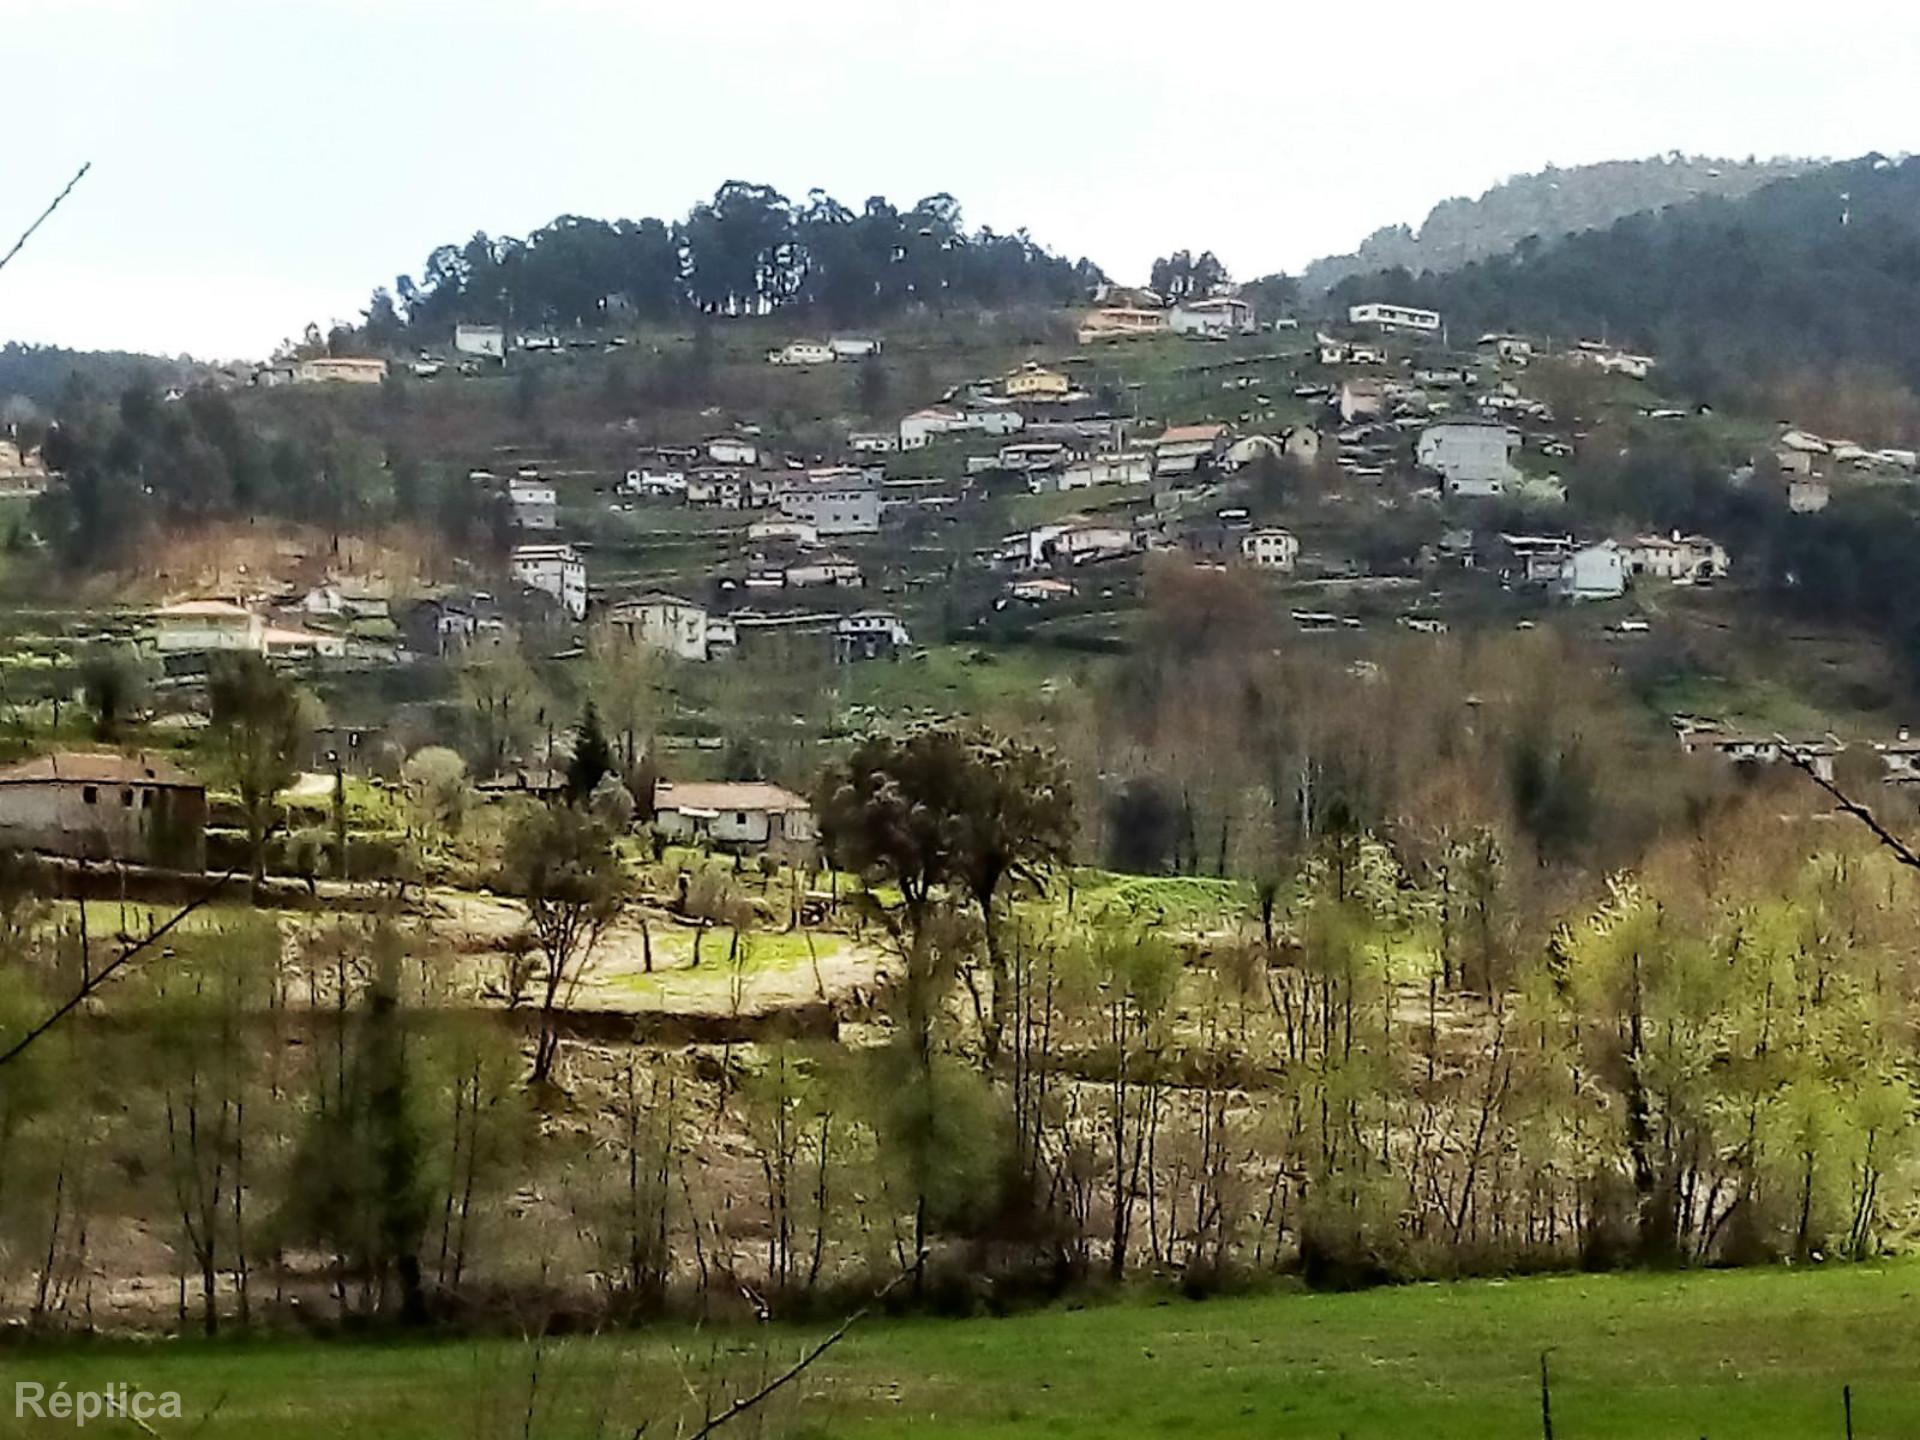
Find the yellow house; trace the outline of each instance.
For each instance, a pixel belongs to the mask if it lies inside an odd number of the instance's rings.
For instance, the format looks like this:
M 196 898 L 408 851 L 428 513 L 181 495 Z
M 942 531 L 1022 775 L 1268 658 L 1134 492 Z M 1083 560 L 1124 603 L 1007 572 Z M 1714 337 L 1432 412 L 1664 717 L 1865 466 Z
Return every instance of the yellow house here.
M 1070 382 L 1065 375 L 1047 369 L 1034 362 L 1028 362 L 1005 377 L 1005 392 L 1009 398 L 1036 397 L 1055 398 L 1066 395 L 1070 388 Z

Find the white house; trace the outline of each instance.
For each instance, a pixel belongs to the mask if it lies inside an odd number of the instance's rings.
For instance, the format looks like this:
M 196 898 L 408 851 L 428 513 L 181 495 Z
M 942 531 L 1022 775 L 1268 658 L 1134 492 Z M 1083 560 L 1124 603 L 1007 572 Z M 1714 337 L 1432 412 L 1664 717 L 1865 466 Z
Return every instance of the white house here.
M 794 341 L 779 349 L 767 352 L 767 361 L 772 364 L 786 366 L 807 366 L 832 363 L 837 359 L 835 349 L 829 345 L 814 341 Z
M 1357 419 L 1379 417 L 1386 406 L 1386 389 L 1382 381 L 1367 376 L 1343 381 L 1338 394 L 1338 409 L 1343 423 L 1350 424 Z
M 751 543 L 782 542 L 800 545 L 812 545 L 818 542 L 819 537 L 817 528 L 809 523 L 784 517 L 756 520 L 748 526 L 747 537 Z
M 1252 306 L 1239 298 L 1213 297 L 1183 302 L 1174 306 L 1167 316 L 1168 327 L 1173 333 L 1199 336 L 1203 338 L 1227 338 L 1234 335 L 1255 333 L 1256 327 Z
M 790 588 L 830 587 L 847 588 L 861 588 L 864 584 L 864 575 L 858 563 L 843 555 L 830 554 L 797 561 L 789 566 L 781 573 L 784 585 Z
M 1490 354 L 1501 361 L 1524 367 L 1531 360 L 1533 352 L 1530 340 L 1519 335 L 1490 333 L 1480 337 L 1477 343 L 1480 350 Z
M 1153 459 L 1146 454 L 1133 453 L 1089 456 L 1069 463 L 1059 472 L 1058 487 L 1060 491 L 1114 484 L 1124 485 L 1149 483 L 1153 472 Z
M 1787 485 L 1787 501 L 1790 512 L 1801 514 L 1816 513 L 1825 509 L 1830 502 L 1831 494 L 1827 480 L 1813 477 L 1792 478 Z
M 508 497 L 512 512 L 514 525 L 519 529 L 531 531 L 553 531 L 557 526 L 557 500 L 555 487 L 548 481 L 526 478 L 514 478 L 508 483 Z
M 882 454 L 896 452 L 901 448 L 900 434 L 891 432 L 852 432 L 847 437 L 848 448 L 857 453 Z
M 1348 313 L 1349 324 L 1358 325 L 1371 325 L 1384 331 L 1410 331 L 1436 334 L 1441 328 L 1441 317 L 1437 312 L 1394 304 L 1374 302 L 1350 306 Z
M 749 440 L 737 437 L 715 437 L 708 440 L 705 447 L 708 458 L 713 464 L 751 466 L 759 464 L 759 452 L 756 444 Z
M 294 379 L 301 383 L 342 382 L 346 383 L 379 384 L 386 379 L 389 364 L 383 359 L 355 357 L 316 357 L 295 362 Z
M 194 653 L 237 650 L 264 651 L 264 617 L 228 599 L 187 599 L 159 608 L 154 615 L 154 645 L 162 653 Z
M 456 324 L 453 336 L 453 346 L 456 353 L 504 362 L 505 350 L 504 332 L 500 326 L 490 325 Z
M 804 799 L 776 785 L 760 782 L 674 782 L 662 780 L 656 782 L 653 801 L 655 827 L 662 836 L 681 841 L 703 839 L 729 845 L 774 848 L 809 844 L 816 835 L 811 809 Z
M 710 656 L 709 615 L 704 606 L 664 592 L 652 592 L 616 603 L 609 612 L 609 624 L 632 642 L 688 661 L 705 662 Z
M 1617 598 L 1623 594 L 1626 586 L 1626 572 L 1622 548 L 1612 541 L 1577 547 L 1563 562 L 1556 590 L 1562 598 L 1577 601 Z
M 1051 577 L 1040 576 L 1013 580 L 1007 586 L 1007 594 L 1013 599 L 1033 604 L 1048 603 L 1072 598 L 1076 592 L 1075 587 L 1071 582 Z
M 1155 475 L 1192 473 L 1203 464 L 1210 465 L 1218 460 L 1226 445 L 1226 426 L 1219 424 L 1199 424 L 1183 426 L 1169 426 L 1154 443 L 1154 471 Z
M 835 359 L 842 361 L 858 360 L 878 355 L 882 347 L 881 341 L 874 338 L 846 336 L 830 338 L 828 348 Z
M 953 407 L 935 406 L 917 410 L 902 418 L 898 428 L 900 449 L 907 450 L 923 448 L 932 436 L 954 432 L 965 428 L 959 411 Z
M 783 486 L 775 497 L 781 515 L 812 526 L 817 536 L 877 534 L 880 528 L 881 500 L 879 487 L 863 477 L 802 482 Z
M 1290 571 L 1294 568 L 1299 552 L 1299 541 L 1289 530 L 1277 527 L 1263 527 L 1248 531 L 1240 538 L 1240 551 L 1243 559 L 1257 568 Z
M 1163 309 L 1128 306 L 1106 306 L 1083 315 L 1076 332 L 1076 343 L 1086 344 L 1167 333 L 1169 326 L 1168 312 Z
M 1676 531 L 1669 536 L 1645 535 L 1636 537 L 1622 548 L 1628 576 L 1644 576 L 1667 581 L 1723 578 L 1729 571 L 1729 556 L 1722 545 L 1704 536 L 1683 535 Z
M 652 498 L 685 497 L 688 486 L 687 476 L 683 470 L 656 470 L 648 468 L 640 468 L 627 471 L 621 488 L 624 492 Z
M 586 565 L 570 544 L 525 544 L 513 547 L 509 559 L 509 571 L 514 580 L 522 585 L 549 595 L 575 620 L 583 619 L 587 611 L 588 595 Z
M 1502 495 L 1518 477 L 1511 458 L 1522 442 L 1519 433 L 1503 424 L 1460 420 L 1436 422 L 1423 427 L 1416 443 L 1416 461 L 1420 467 L 1442 476 L 1448 496 L 1489 497 Z

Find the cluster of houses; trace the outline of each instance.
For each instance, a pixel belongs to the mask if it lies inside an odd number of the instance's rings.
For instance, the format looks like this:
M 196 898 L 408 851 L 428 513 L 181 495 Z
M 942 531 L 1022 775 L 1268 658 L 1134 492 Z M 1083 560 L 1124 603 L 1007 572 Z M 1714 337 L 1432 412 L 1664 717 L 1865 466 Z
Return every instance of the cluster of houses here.
M 878 339 L 855 337 L 835 337 L 827 341 L 797 340 L 766 353 L 768 363 L 781 366 L 808 367 L 839 362 L 855 362 L 880 354 L 882 344 Z
M 174 761 L 158 753 L 63 749 L 0 768 L 0 845 L 67 859 L 197 872 L 205 870 L 209 808 L 206 784 Z M 749 852 L 804 853 L 818 838 L 809 802 L 780 786 L 759 782 L 701 782 L 660 779 L 652 792 L 651 823 L 668 840 Z M 483 794 L 539 793 L 533 788 L 482 787 Z
M 1489 564 L 1511 588 L 1538 588 L 1571 602 L 1619 598 L 1638 581 L 1658 581 L 1676 585 L 1704 585 L 1727 576 L 1731 564 L 1725 548 L 1708 537 L 1675 533 L 1667 536 L 1642 535 L 1623 540 L 1580 541 L 1571 535 L 1500 534 L 1485 557 L 1468 539 L 1451 544 L 1452 556 L 1465 565 Z
M 1168 335 L 1217 340 L 1258 332 L 1259 324 L 1251 303 L 1229 295 L 1184 298 L 1170 303 L 1150 290 L 1104 286 L 1097 307 L 1081 316 L 1076 331 L 1077 342 L 1083 345 Z M 1292 321 L 1275 323 L 1291 329 Z
M 694 600 L 659 590 L 615 601 L 608 609 L 608 624 L 636 645 L 689 662 L 704 663 L 760 647 L 807 647 L 839 664 L 896 657 L 911 648 L 911 635 L 894 611 L 881 609 L 766 612 L 746 607 L 723 615 Z
M 1867 481 L 1877 480 L 1911 483 L 1920 475 L 1920 450 L 1895 447 L 1871 449 L 1848 440 L 1826 438 L 1801 428 L 1788 428 L 1775 440 L 1771 453 L 1773 469 L 1783 487 L 1788 507 L 1793 513 L 1810 514 L 1824 510 L 1830 502 L 1833 481 L 1842 477 Z M 1749 466 L 1732 477 L 1739 483 L 1751 479 L 1753 472 Z

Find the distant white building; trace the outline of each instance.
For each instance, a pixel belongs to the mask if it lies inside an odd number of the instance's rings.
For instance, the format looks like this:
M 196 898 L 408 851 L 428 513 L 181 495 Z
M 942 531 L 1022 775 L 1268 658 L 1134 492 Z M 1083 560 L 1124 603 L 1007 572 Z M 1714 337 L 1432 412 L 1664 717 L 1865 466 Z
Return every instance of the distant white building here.
M 1729 571 L 1729 557 L 1723 546 L 1705 536 L 1674 534 L 1668 536 L 1646 535 L 1637 537 L 1622 548 L 1628 576 L 1644 576 L 1667 581 L 1723 578 Z
M 687 661 L 704 662 L 710 658 L 709 612 L 700 604 L 663 592 L 653 592 L 618 602 L 609 610 L 609 624 L 634 643 Z
M 1191 474 L 1201 466 L 1214 464 L 1224 452 L 1227 442 L 1226 426 L 1219 424 L 1198 424 L 1182 426 L 1169 426 L 1154 443 L 1154 474 Z
M 154 614 L 154 645 L 162 653 L 193 653 L 236 650 L 263 651 L 265 618 L 231 600 L 212 598 L 183 600 L 160 608 Z
M 766 358 L 770 364 L 786 366 L 807 366 L 832 363 L 837 359 L 835 350 L 827 344 L 813 341 L 794 341 L 778 349 L 769 351 Z
M 848 336 L 837 336 L 829 340 L 828 347 L 835 358 L 841 361 L 858 360 L 878 355 L 882 348 L 882 342 L 876 338 Z
M 1825 509 L 1830 502 L 1831 494 L 1828 482 L 1823 479 L 1809 476 L 1790 479 L 1787 488 L 1787 501 L 1790 512 L 1801 514 L 1816 513 Z
M 508 497 L 512 512 L 514 525 L 520 529 L 530 531 L 553 531 L 557 526 L 557 499 L 555 487 L 547 481 L 522 477 L 509 480 Z
M 1349 324 L 1358 325 L 1370 325 L 1385 331 L 1408 331 L 1422 333 L 1437 333 L 1441 328 L 1441 317 L 1437 312 L 1394 304 L 1374 302 L 1350 306 L 1348 313 Z
M 952 407 L 937 406 L 923 408 L 903 417 L 898 426 L 899 447 L 904 450 L 922 449 L 932 436 L 955 432 L 965 428 L 960 411 Z
M 1511 458 L 1522 442 L 1519 434 L 1505 425 L 1464 420 L 1435 422 L 1423 428 L 1416 443 L 1416 460 L 1419 466 L 1442 477 L 1448 496 L 1471 497 L 1499 497 L 1519 477 Z
M 295 362 L 294 379 L 301 383 L 324 383 L 329 382 L 379 384 L 386 379 L 388 371 L 387 361 L 375 358 L 353 357 L 316 357 Z
M 845 556 L 828 554 L 798 561 L 788 566 L 782 576 L 785 586 L 792 588 L 830 587 L 847 588 L 861 588 L 864 584 L 864 575 L 858 563 Z
M 1252 306 L 1239 298 L 1213 297 L 1177 303 L 1168 314 L 1168 326 L 1174 333 L 1198 336 L 1204 338 L 1227 338 L 1234 335 L 1255 333 L 1256 327 Z
M 1349 424 L 1358 419 L 1380 417 L 1386 406 L 1386 387 L 1380 380 L 1368 377 L 1360 377 L 1343 381 L 1337 396 L 1338 410 L 1343 423 Z
M 1067 464 L 1059 473 L 1058 490 L 1068 490 L 1108 485 L 1146 484 L 1152 479 L 1153 458 L 1143 453 L 1087 456 Z
M 897 452 L 901 447 L 900 435 L 896 432 L 852 432 L 847 437 L 848 448 L 857 453 L 879 454 Z
M 1242 559 L 1258 568 L 1290 572 L 1297 562 L 1300 547 L 1297 538 L 1287 529 L 1276 527 L 1263 527 L 1248 531 L 1239 539 Z
M 753 466 L 759 464 L 759 453 L 757 445 L 750 440 L 737 437 L 715 437 L 707 441 L 705 446 L 708 458 L 713 464 L 728 465 Z
M 457 324 L 454 329 L 453 346 L 456 353 L 503 362 L 506 348 L 503 327 L 492 325 Z
M 1577 548 L 1563 560 L 1556 591 L 1561 597 L 1575 601 L 1611 599 L 1622 595 L 1626 587 L 1626 571 L 1623 550 L 1613 541 L 1603 541 Z
M 879 487 L 863 477 L 802 482 L 786 485 L 777 492 L 776 503 L 782 515 L 812 526 L 819 537 L 867 534 L 877 534 L 880 528 L 881 496 Z
M 587 611 L 588 595 L 586 565 L 570 544 L 527 544 L 514 547 L 509 556 L 509 571 L 513 578 L 522 585 L 549 595 L 575 620 L 583 619 Z
M 812 813 L 805 799 L 776 785 L 762 782 L 674 782 L 662 780 L 656 782 L 653 798 L 654 824 L 661 835 L 678 840 L 704 840 L 742 847 L 783 849 L 807 846 L 817 837 Z

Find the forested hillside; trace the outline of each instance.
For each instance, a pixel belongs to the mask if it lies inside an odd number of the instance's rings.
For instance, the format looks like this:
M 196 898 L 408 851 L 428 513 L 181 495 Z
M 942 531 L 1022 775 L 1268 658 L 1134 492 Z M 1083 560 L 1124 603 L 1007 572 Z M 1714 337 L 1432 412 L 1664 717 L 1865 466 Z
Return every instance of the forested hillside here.
M 1552 167 L 1505 181 L 1475 198 L 1453 197 L 1435 206 L 1417 230 L 1404 224 L 1377 229 L 1352 253 L 1322 258 L 1308 267 L 1303 278 L 1309 291 L 1323 291 L 1351 276 L 1402 268 L 1414 273 L 1445 272 L 1501 253 L 1534 235 L 1548 240 L 1610 225 L 1620 218 L 1703 197 L 1738 198 L 1769 182 L 1802 172 L 1814 162 L 1792 159 L 1740 161 L 1675 155 L 1564 168 Z
M 522 239 L 477 234 L 463 244 L 441 245 L 430 254 L 419 277 L 399 276 L 393 291 L 376 291 L 367 316 L 370 339 L 397 341 L 407 329 L 438 333 L 457 321 L 505 322 L 524 328 L 592 326 L 614 311 L 654 320 L 676 314 L 757 315 L 790 306 L 814 309 L 833 322 L 859 322 L 895 312 L 908 305 L 1055 303 L 1077 296 L 1101 276 L 1090 261 L 1070 262 L 1045 250 L 1021 230 L 1009 235 L 965 227 L 959 205 L 949 194 L 932 195 L 903 210 L 877 195 L 856 210 L 817 189 L 796 203 L 770 187 L 731 180 L 681 220 L 605 220 L 567 214 Z
M 1920 161 L 1893 162 L 1874 155 L 1771 184 L 1740 200 L 1706 198 L 1656 214 L 1640 214 L 1554 244 L 1523 243 L 1508 254 L 1441 275 L 1391 271 L 1343 282 L 1334 299 L 1393 299 L 1439 309 L 1455 332 L 1515 328 L 1567 337 L 1593 334 L 1651 349 L 1670 370 L 1707 394 L 1746 382 L 1845 364 L 1888 371 L 1909 387 L 1920 384 Z

